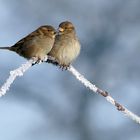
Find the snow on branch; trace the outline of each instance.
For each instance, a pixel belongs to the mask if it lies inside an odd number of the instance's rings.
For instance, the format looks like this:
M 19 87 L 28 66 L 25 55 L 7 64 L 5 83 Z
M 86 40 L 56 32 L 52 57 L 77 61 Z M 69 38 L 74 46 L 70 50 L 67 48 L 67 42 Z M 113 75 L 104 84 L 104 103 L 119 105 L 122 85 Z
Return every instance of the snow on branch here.
M 106 100 L 116 107 L 118 111 L 120 111 L 130 118 L 131 119 L 135 121 L 136 123 L 140 124 L 140 117 L 136 115 L 120 104 L 111 97 L 108 92 L 102 90 L 94 85 L 85 78 L 84 77 L 84 76 L 79 73 L 73 66 L 71 66 L 68 68 L 68 72 L 69 71 L 82 83 L 85 87 L 90 89 L 92 91 L 103 96 Z
M 104 98 L 114 106 L 116 107 L 118 111 L 120 111 L 125 115 L 139 124 L 140 124 L 140 117 L 136 115 L 120 104 L 111 97 L 108 92 L 102 90 L 90 82 L 82 75 L 72 66 L 71 65 L 68 69 L 68 71 L 72 73 L 76 78 L 77 79 L 87 88 L 88 88 L 92 91 L 103 96 Z M 34 64 L 38 63 L 37 59 L 36 58 L 32 58 L 34 59 L 31 59 L 24 64 L 20 65 L 22 66 L 10 72 L 10 76 L 9 77 L 6 81 L 2 86 L 0 89 L 0 97 L 6 94 L 6 93 L 9 89 L 11 85 L 18 76 L 23 76 L 24 72 L 25 72 Z M 46 56 L 43 61 L 46 62 L 51 63 L 57 66 L 59 66 L 57 62 L 56 62 L 54 58 L 48 56 L 48 57 Z M 40 64 L 42 62 L 41 60 Z
M 19 76 L 23 76 L 24 72 L 26 72 L 33 64 L 38 63 L 37 60 L 37 58 L 33 58 L 31 59 L 24 64 L 20 65 L 22 66 L 12 71 L 10 71 L 10 75 L 8 79 L 6 81 L 0 88 L 0 97 L 6 94 L 6 93 L 9 89 L 11 85 L 18 76 L 21 77 Z M 47 60 L 47 56 L 43 59 L 46 60 Z

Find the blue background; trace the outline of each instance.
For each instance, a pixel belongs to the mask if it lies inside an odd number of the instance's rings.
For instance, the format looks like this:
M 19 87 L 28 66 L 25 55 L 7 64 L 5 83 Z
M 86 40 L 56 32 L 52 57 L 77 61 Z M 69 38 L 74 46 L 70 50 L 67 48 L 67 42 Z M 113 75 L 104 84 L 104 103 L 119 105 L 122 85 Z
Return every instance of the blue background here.
M 116 100 L 124 105 L 136 114 L 140 115 L 140 40 L 140 12 L 139 8 L 140 0 L 88 0 L 84 1 L 78 0 L 26 0 L 22 1 L 16 0 L 0 0 L 0 32 L 0 46 L 10 46 L 34 30 L 41 25 L 50 24 L 57 28 L 60 22 L 67 20 L 70 20 L 75 26 L 82 47 L 80 56 L 77 59 L 73 64 L 79 72 L 83 74 L 88 79 L 103 89 L 108 91 Z M 140 129 L 139 125 L 135 123 L 118 111 L 102 97 L 93 93 L 87 89 L 68 72 L 66 71 L 62 71 L 58 68 L 50 64 L 43 63 L 43 64 L 32 67 L 25 73 L 23 77 L 17 78 L 5 96 L 0 99 L 0 140 L 75 140 L 91 140 L 95 139 L 102 140 L 125 140 L 139 140 L 140 136 Z M 0 85 L 2 85 L 8 77 L 10 71 L 18 67 L 27 61 L 25 59 L 10 51 L 0 50 Z

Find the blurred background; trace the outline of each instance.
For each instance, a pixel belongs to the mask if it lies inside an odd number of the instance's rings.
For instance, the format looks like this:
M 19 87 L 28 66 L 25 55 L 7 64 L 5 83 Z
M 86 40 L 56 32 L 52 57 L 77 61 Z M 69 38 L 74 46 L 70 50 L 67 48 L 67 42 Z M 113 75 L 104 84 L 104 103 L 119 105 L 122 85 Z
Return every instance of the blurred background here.
M 82 46 L 81 53 L 77 60 L 73 64 L 78 71 L 91 81 L 102 89 L 106 90 L 119 102 L 138 115 L 140 115 L 140 56 L 140 12 L 139 8 L 140 2 L 139 0 L 118 0 L 114 1 L 110 0 L 88 0 L 84 1 L 78 0 L 26 0 L 22 1 L 16 0 L 0 0 L 0 20 L 0 46 L 10 46 L 34 30 L 41 25 L 50 24 L 57 28 L 60 22 L 67 20 L 70 20 L 75 25 L 78 36 Z M 0 99 L 0 140 L 75 140 L 125 140 L 139 140 L 140 136 L 140 126 L 126 117 L 120 112 L 119 112 L 102 97 L 93 93 L 87 89 L 68 72 L 66 71 L 62 71 L 58 68 L 50 64 L 43 63 L 43 64 L 32 67 L 25 73 L 23 77 L 17 78 L 5 96 Z M 0 85 L 2 85 L 8 77 L 10 71 L 17 68 L 27 61 L 23 58 L 14 53 L 4 50 L 0 50 Z

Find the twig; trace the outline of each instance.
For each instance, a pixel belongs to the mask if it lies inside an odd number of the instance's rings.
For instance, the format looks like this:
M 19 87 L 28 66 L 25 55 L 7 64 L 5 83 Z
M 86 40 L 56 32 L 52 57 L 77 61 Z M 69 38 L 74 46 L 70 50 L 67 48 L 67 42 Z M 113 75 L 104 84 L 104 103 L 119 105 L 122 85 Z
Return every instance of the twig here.
M 24 72 L 25 72 L 33 65 L 37 63 L 41 63 L 42 62 L 38 62 L 37 58 L 33 58 L 31 59 L 24 64 L 20 65 L 22 66 L 12 71 L 10 71 L 10 75 L 6 81 L 2 86 L 0 89 L 0 97 L 6 94 L 6 93 L 9 89 L 11 85 L 18 76 L 21 77 L 19 76 L 23 76 Z M 46 60 L 47 60 L 47 56 L 43 59 Z
M 84 76 L 79 73 L 73 66 L 70 66 L 68 69 L 68 71 L 72 73 L 85 87 L 90 89 L 92 91 L 103 96 L 103 98 L 104 96 L 106 100 L 116 107 L 117 110 L 122 112 L 123 113 L 131 119 L 135 121 L 136 123 L 140 124 L 140 117 L 133 113 L 123 106 L 116 101 L 110 96 L 108 92 L 102 90 L 96 86 L 94 85 L 85 78 L 84 77 Z
M 118 111 L 120 111 L 130 118 L 131 119 L 138 123 L 139 125 L 140 123 L 140 117 L 136 115 L 120 104 L 111 97 L 108 92 L 102 90 L 96 86 L 94 85 L 85 78 L 84 77 L 84 76 L 79 73 L 73 66 L 70 66 L 68 69 L 68 71 L 72 73 L 85 87 L 90 89 L 92 91 L 103 96 L 106 100 L 116 107 Z M 24 72 L 25 72 L 34 64 L 38 63 L 37 59 L 36 58 L 32 58 L 34 59 L 31 59 L 24 64 L 22 64 L 22 66 L 10 72 L 10 76 L 9 77 L 0 89 L 0 97 L 6 94 L 6 93 L 9 89 L 11 85 L 18 76 L 23 76 Z M 54 64 L 54 65 L 59 66 L 58 62 L 56 61 L 55 60 L 55 59 L 48 56 L 48 57 L 46 56 L 43 61 L 46 62 Z
M 82 75 L 71 65 L 70 66 L 68 69 L 68 71 L 72 73 L 76 78 L 77 79 L 87 88 L 88 88 L 92 91 L 96 93 L 101 95 L 102 96 L 109 102 L 116 107 L 117 110 L 122 112 L 123 113 L 131 119 L 135 121 L 136 123 L 140 124 L 140 117 L 130 111 L 122 105 L 120 104 L 111 97 L 107 91 L 104 91 L 99 88 L 90 82 Z M 48 58 L 47 62 L 50 63 L 51 63 L 57 66 L 59 65 L 57 61 L 54 60 L 56 59 L 49 57 Z

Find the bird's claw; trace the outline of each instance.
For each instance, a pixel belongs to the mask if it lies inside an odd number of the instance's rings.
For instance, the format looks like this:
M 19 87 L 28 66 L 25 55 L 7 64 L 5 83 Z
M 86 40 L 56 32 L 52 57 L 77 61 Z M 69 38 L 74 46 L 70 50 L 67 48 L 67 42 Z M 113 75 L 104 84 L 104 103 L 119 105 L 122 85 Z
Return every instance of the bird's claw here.
M 58 61 L 53 57 L 48 55 L 48 58 L 46 62 L 51 63 L 57 66 L 59 65 Z
M 38 57 L 39 58 L 35 57 L 31 58 L 35 61 L 32 63 L 32 67 L 33 66 L 37 64 L 40 64 L 45 61 L 47 60 L 47 56 L 46 55 L 43 59 Z
M 70 65 L 59 65 L 59 69 L 60 68 L 63 70 L 61 71 L 66 70 L 68 69 Z

